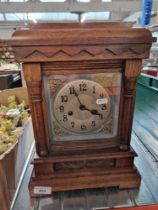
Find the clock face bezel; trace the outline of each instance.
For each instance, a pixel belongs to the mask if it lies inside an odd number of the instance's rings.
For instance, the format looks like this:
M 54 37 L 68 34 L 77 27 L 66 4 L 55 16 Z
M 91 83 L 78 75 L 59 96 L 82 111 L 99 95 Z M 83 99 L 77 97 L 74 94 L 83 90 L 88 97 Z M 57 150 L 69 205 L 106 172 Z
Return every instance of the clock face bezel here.
M 107 139 L 111 139 L 116 137 L 118 133 L 119 110 L 120 106 L 120 100 L 121 84 L 122 76 L 121 72 L 99 72 L 95 73 L 91 73 L 93 74 L 88 73 L 72 74 L 68 76 L 68 77 L 64 75 L 58 74 L 57 73 L 50 76 L 44 76 L 44 87 L 46 102 L 46 110 L 51 110 L 50 111 L 47 115 L 48 121 L 48 130 L 49 140 L 51 143 L 64 142 L 75 142 L 80 141 L 93 140 L 92 141 L 96 139 L 100 140 Z M 55 124 L 50 116 L 53 116 L 53 120 L 55 118 L 53 113 L 52 104 L 52 100 L 50 100 L 50 95 L 52 95 L 48 86 L 49 81 L 54 80 L 54 81 L 61 80 L 61 82 L 58 86 L 53 94 L 53 100 L 54 102 L 56 96 L 63 87 L 69 83 L 80 80 L 88 80 L 93 82 L 97 82 L 92 79 L 92 77 L 96 76 L 100 77 L 102 75 L 108 76 L 112 75 L 116 75 L 117 73 L 119 76 L 119 87 L 119 95 L 115 101 L 113 98 L 110 98 L 111 107 L 107 121 L 108 121 L 111 116 L 111 112 L 115 112 L 113 117 L 115 117 L 116 122 L 115 124 L 113 119 L 113 122 L 115 127 L 113 132 L 112 135 L 105 135 L 105 133 L 103 133 L 98 135 L 98 132 L 102 129 L 98 129 L 91 134 L 82 132 L 81 133 L 77 135 L 70 131 L 67 135 L 67 130 L 59 125 L 59 123 L 56 124 L 61 128 L 59 129 L 58 127 L 58 132 L 62 132 L 67 136 L 62 137 L 60 136 L 56 136 L 55 132 L 54 131 Z M 117 108 L 117 112 L 113 107 L 114 105 L 117 100 L 118 105 Z M 98 83 L 101 87 L 102 82 Z M 111 125 L 109 123 L 109 125 L 107 127 Z
M 111 103 L 110 98 L 108 94 L 104 88 L 98 83 L 86 78 L 77 78 L 72 80 L 68 80 L 59 90 L 54 97 L 53 111 L 53 115 L 57 123 L 61 127 L 66 131 L 76 134 L 85 134 L 91 132 L 95 132 L 101 130 L 108 118 L 111 110 Z M 101 96 L 98 94 L 103 94 L 102 98 L 98 98 Z M 63 110 L 59 109 L 58 106 L 59 105 Z M 66 95 L 63 96 L 64 92 Z M 62 101 L 61 99 L 62 96 Z

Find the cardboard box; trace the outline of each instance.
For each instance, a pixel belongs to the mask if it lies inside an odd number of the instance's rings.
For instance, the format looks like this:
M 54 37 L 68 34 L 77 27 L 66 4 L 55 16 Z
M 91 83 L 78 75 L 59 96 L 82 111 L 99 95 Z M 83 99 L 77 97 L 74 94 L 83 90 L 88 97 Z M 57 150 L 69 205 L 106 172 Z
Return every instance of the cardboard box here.
M 29 104 L 27 89 L 28 88 L 22 87 L 21 88 L 7 89 L 0 91 L 0 104 L 7 104 L 7 100 L 10 95 L 16 95 L 17 99 L 19 103 L 23 101 L 23 100 L 27 103 L 25 104 Z
M 8 210 L 15 192 L 22 172 L 29 153 L 31 147 L 33 143 L 34 137 L 33 135 L 32 122 L 30 117 L 29 120 L 25 123 L 23 133 L 17 142 L 7 151 L 4 154 L 0 155 L 0 198 L 1 210 Z M 2 91 L 0 91 L 0 103 L 5 104 L 7 103 L 7 100 L 8 96 L 12 95 L 16 95 L 17 99 L 18 99 L 19 103 L 24 100 L 26 101 L 26 104 L 28 104 L 28 100 L 27 89 L 25 88 L 16 88 L 14 89 L 9 89 Z

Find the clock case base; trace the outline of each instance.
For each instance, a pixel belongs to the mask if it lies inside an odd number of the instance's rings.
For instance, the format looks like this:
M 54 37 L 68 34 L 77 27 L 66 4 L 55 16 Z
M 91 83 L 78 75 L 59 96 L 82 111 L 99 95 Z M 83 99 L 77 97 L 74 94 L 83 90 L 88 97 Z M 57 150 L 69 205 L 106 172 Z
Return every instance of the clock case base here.
M 136 153 L 132 151 L 122 152 L 121 151 L 108 153 L 96 153 L 96 157 L 94 154 L 73 155 L 59 156 L 43 158 L 36 158 L 33 160 L 34 170 L 31 177 L 29 185 L 29 189 L 31 197 L 47 196 L 41 193 L 36 195 L 34 192 L 34 187 L 42 186 L 45 187 L 51 187 L 53 192 L 67 191 L 70 190 L 97 188 L 109 187 L 130 188 L 135 188 L 140 186 L 141 179 L 139 174 L 136 168 L 133 163 L 133 160 L 136 155 Z M 102 164 L 105 164 L 104 168 Z

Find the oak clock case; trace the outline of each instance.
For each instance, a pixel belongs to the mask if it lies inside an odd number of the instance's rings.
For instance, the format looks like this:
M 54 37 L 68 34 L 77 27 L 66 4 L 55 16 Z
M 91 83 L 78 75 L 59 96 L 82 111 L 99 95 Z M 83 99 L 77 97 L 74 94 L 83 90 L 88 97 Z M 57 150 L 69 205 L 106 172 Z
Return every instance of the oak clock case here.
M 49 138 L 51 142 L 66 141 L 87 140 L 98 139 L 104 139 L 109 138 L 116 137 L 117 133 L 118 124 L 119 108 L 120 94 L 121 82 L 121 72 L 116 72 L 114 73 L 77 74 L 65 76 L 63 75 L 55 75 L 47 77 L 44 77 L 44 88 L 45 92 L 48 121 Z
M 83 24 L 73 23 L 36 25 L 36 27 L 29 30 L 20 30 L 15 32 L 10 40 L 5 43 L 5 47 L 13 48 L 16 61 L 23 63 L 24 76 L 27 84 L 36 146 L 38 156 L 32 161 L 34 168 L 30 181 L 29 187 L 31 196 L 40 196 L 35 193 L 34 189 L 39 186 L 46 187 L 50 187 L 51 191 L 55 192 L 80 189 L 109 187 L 130 188 L 139 187 L 141 179 L 139 174 L 134 165 L 134 159 L 136 154 L 130 146 L 135 96 L 137 80 L 142 66 L 142 59 L 148 58 L 150 49 L 153 39 L 150 32 L 145 29 L 132 28 L 121 23 L 113 23 L 87 23 Z

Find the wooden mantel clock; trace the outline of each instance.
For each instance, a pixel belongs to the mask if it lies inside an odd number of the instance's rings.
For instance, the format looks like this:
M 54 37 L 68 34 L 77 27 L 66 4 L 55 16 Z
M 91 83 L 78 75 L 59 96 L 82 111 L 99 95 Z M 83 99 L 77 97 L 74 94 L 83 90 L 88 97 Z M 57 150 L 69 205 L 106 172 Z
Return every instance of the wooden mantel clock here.
M 108 187 L 117 186 L 121 188 L 129 188 L 138 187 L 140 183 L 140 177 L 133 163 L 136 155 L 130 146 L 132 122 L 137 79 L 141 69 L 142 59 L 148 57 L 151 44 L 153 40 L 150 32 L 145 29 L 134 29 L 120 24 L 112 23 L 92 23 L 82 24 L 69 23 L 65 24 L 50 24 L 44 25 L 28 30 L 20 30 L 15 32 L 7 44 L 12 47 L 16 60 L 22 63 L 30 100 L 31 111 L 37 152 L 38 156 L 33 160 L 34 170 L 30 183 L 30 189 L 31 195 L 35 195 L 34 189 L 39 186 L 48 187 L 52 192 L 78 189 Z

